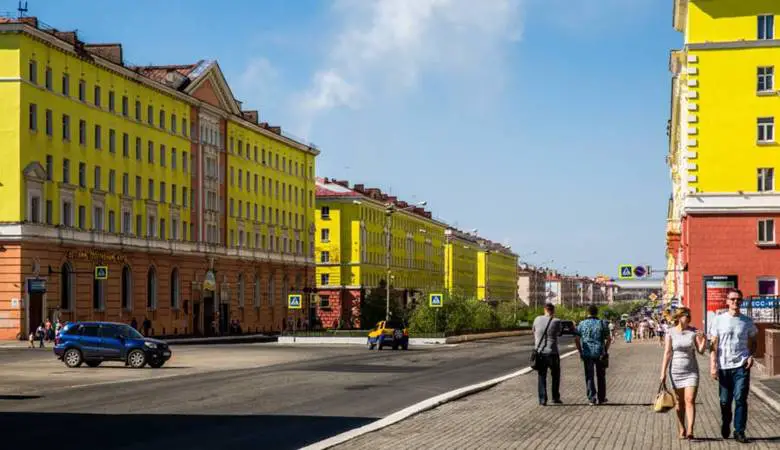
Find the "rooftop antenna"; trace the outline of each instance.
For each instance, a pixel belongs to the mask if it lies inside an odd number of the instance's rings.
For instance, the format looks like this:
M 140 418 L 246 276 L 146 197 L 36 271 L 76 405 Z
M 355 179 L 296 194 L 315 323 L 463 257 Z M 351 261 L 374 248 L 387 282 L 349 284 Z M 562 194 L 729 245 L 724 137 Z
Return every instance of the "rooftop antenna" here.
M 20 0 L 18 3 L 18 12 L 19 18 L 21 18 L 25 16 L 28 11 L 28 4 L 27 0 L 23 1 Z

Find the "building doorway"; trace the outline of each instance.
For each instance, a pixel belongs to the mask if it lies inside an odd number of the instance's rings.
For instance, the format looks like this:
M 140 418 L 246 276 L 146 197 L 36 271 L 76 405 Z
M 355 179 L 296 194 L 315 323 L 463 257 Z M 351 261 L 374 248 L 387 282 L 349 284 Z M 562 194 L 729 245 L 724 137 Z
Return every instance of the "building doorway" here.
M 43 293 L 30 293 L 28 296 L 28 316 L 29 320 L 28 331 L 28 335 L 36 330 L 38 326 L 42 324 L 44 319 L 43 316 Z
M 229 304 L 225 303 L 221 303 L 220 306 L 220 316 L 219 314 L 220 321 L 219 325 L 220 329 L 220 334 L 227 334 L 229 329 L 230 316 L 229 313 Z
M 203 302 L 203 320 L 204 328 L 206 332 L 205 334 L 210 336 L 216 334 L 217 329 L 212 322 L 214 321 L 214 295 L 213 291 L 208 293 L 208 296 L 204 297 Z
M 200 312 L 201 304 L 198 302 L 193 304 L 193 335 L 202 335 L 203 333 L 200 320 Z

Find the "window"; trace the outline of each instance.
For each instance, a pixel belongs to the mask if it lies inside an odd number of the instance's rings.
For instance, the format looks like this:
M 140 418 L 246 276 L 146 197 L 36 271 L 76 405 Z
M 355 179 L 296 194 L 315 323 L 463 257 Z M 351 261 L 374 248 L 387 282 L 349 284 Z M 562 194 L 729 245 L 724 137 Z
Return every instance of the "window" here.
M 142 179 L 140 176 L 136 176 L 135 179 L 135 195 L 136 199 L 141 199 L 142 197 L 142 186 L 141 188 Z
M 121 306 L 123 310 L 128 311 L 132 310 L 132 274 L 131 270 L 128 266 L 124 266 L 122 270 L 121 279 Z
M 763 143 L 774 142 L 774 117 L 768 118 L 759 118 L 757 122 L 758 124 L 758 142 Z
M 756 70 L 758 70 L 758 87 L 757 85 L 758 92 L 768 92 L 773 90 L 773 85 L 774 67 L 760 67 Z
M 329 284 L 329 274 L 321 274 L 320 280 L 320 284 L 323 286 L 328 286 Z
M 31 212 L 30 216 L 32 223 L 41 223 L 40 212 L 40 197 L 36 196 L 31 197 L 30 206 Z
M 758 296 L 777 296 L 777 279 L 769 277 L 762 277 L 758 279 Z
M 111 112 L 115 112 L 115 95 L 114 91 L 109 91 L 108 102 L 109 100 L 109 111 Z
M 46 67 L 45 72 L 45 87 L 48 91 L 53 89 L 53 75 L 52 70 L 50 67 Z
M 162 167 L 166 167 L 166 146 L 161 144 L 160 147 L 159 151 L 160 155 L 160 164 Z
M 140 121 L 142 120 L 141 115 L 142 106 L 140 101 L 136 100 L 135 105 L 135 117 L 136 121 Z
M 760 168 L 757 170 L 758 184 L 758 192 L 770 192 L 774 190 L 774 168 Z
M 166 187 L 166 183 L 161 181 L 160 184 L 160 191 L 159 195 L 161 204 L 166 202 L 166 194 L 167 192 Z
M 329 296 L 325 295 L 321 295 L 320 297 L 319 295 L 319 307 L 323 309 L 329 309 L 330 307 Z
M 154 124 L 153 110 L 153 106 L 151 105 L 150 104 L 147 108 L 147 122 L 148 124 L 153 126 Z
M 136 216 L 136 233 L 135 231 L 136 236 L 142 236 L 142 217 L 139 213 Z
M 171 129 L 172 133 L 176 133 L 177 131 L 177 118 L 176 114 L 172 114 L 171 119 Z
M 185 137 L 186 136 L 188 135 L 187 126 L 187 120 L 186 118 L 182 118 L 182 133 Z
M 179 227 L 178 220 L 176 219 L 172 219 L 171 226 L 171 239 L 176 240 L 178 239 L 178 231 Z
M 141 151 L 142 141 L 140 137 L 136 137 L 135 150 L 135 156 L 137 161 L 141 161 L 142 160 Z
M 183 187 L 182 188 L 182 205 L 185 210 L 188 206 L 188 194 L 187 187 L 185 186 Z
M 175 170 L 177 167 L 177 152 L 176 148 L 172 148 L 171 153 L 171 168 Z
M 164 218 L 160 218 L 160 229 L 159 231 L 160 235 L 160 239 L 165 240 L 166 238 L 166 222 Z
M 95 86 L 94 91 L 94 104 L 97 108 L 101 106 L 101 90 L 100 86 Z
M 758 243 L 775 243 L 774 232 L 774 219 L 764 219 L 758 221 Z
M 65 96 L 69 96 L 69 85 L 70 83 L 69 78 L 69 74 L 65 73 L 63 73 L 62 78 L 62 83 L 61 90 L 63 95 Z
M 52 155 L 46 155 L 46 165 L 45 169 L 46 173 L 46 180 L 50 182 L 53 178 L 53 159 Z
M 51 225 L 53 224 L 53 205 L 51 200 L 46 200 L 45 205 L 46 203 L 46 209 L 45 213 L 46 217 L 46 224 Z
M 79 165 L 79 187 L 84 188 L 86 188 L 86 165 L 84 162 L 80 162 Z
M 51 137 L 52 135 L 53 137 L 53 114 L 52 110 L 48 109 L 45 112 L 45 119 L 46 135 Z
M 321 208 L 321 218 L 324 219 L 329 219 L 329 207 L 325 206 L 324 206 L 322 207 Z
M 99 125 L 95 125 L 94 132 L 94 143 L 95 149 L 101 149 L 102 145 L 102 127 Z
M 161 129 L 165 129 L 165 121 L 166 123 L 165 116 L 165 111 L 161 109 L 159 112 L 159 126 Z
M 170 291 L 171 309 L 178 309 L 180 301 L 180 288 L 179 273 L 178 269 L 174 268 L 171 274 L 170 283 Z
M 131 223 L 132 218 L 131 214 L 128 210 L 123 212 L 122 223 L 122 233 L 128 235 L 132 234 L 132 221 Z
M 71 227 L 72 225 L 72 203 L 65 201 L 67 202 L 63 202 L 62 209 L 62 216 L 61 221 L 64 226 Z
M 758 15 L 758 34 L 757 38 L 760 40 L 769 40 L 774 39 L 774 15 Z
M 28 66 L 29 74 L 28 72 L 29 80 L 32 84 L 37 84 L 37 61 L 33 60 L 30 60 Z
M 83 146 L 86 145 L 87 133 L 87 128 L 86 121 L 84 120 L 79 120 L 79 144 Z
M 109 172 L 108 185 L 108 189 L 109 193 L 115 193 L 115 170 L 110 168 Z
M 115 221 L 115 212 L 111 209 L 108 214 L 108 230 L 111 234 L 116 232 Z
M 122 115 L 126 118 L 129 114 L 129 100 L 127 96 L 123 96 L 122 99 Z
M 171 187 L 171 204 L 176 205 L 177 203 L 177 185 L 175 184 L 174 183 Z
M 156 309 L 157 301 L 157 286 L 156 273 L 154 268 L 150 267 L 147 274 L 147 309 L 153 310 Z
M 154 144 L 152 141 L 148 141 L 147 161 L 151 164 L 154 163 Z
M 93 186 L 95 190 L 101 190 L 101 167 L 99 166 L 95 166 L 94 171 L 94 186 Z
M 115 130 L 111 129 L 109 129 L 109 152 L 111 153 L 115 153 L 116 151 L 116 134 Z
M 103 207 L 94 207 L 93 229 L 96 231 L 103 231 Z
M 78 97 L 80 101 L 85 102 L 86 100 L 86 84 L 85 80 L 79 80 L 78 89 Z
M 244 278 L 243 274 L 239 274 L 238 279 L 238 304 L 239 308 L 243 308 L 245 305 L 245 287 Z
M 323 263 L 329 263 L 330 261 L 329 252 L 327 251 L 322 251 L 321 254 L 320 262 Z
M 62 119 L 62 135 L 64 140 L 69 141 L 71 137 L 70 126 L 70 118 L 67 114 L 63 114 Z
M 75 274 L 69 263 L 65 262 L 61 267 L 60 276 L 60 309 L 66 311 L 71 309 L 74 292 L 75 282 Z
M 128 158 L 129 158 L 129 136 L 127 133 L 123 133 L 123 157 Z
M 238 188 L 241 189 L 243 188 L 243 174 L 242 169 L 238 169 Z
M 78 215 L 79 224 L 78 222 L 78 226 L 81 230 L 86 229 L 86 210 L 85 206 L 81 205 L 83 206 L 79 206 L 78 211 L 79 217 Z
M 29 130 L 33 131 L 37 131 L 37 105 L 32 103 L 29 106 Z
M 69 159 L 65 158 L 64 157 L 63 161 L 62 180 L 64 184 L 70 184 L 70 163 Z
M 182 151 L 182 164 L 183 172 L 185 172 L 185 174 L 188 170 L 188 154 L 185 150 L 183 153 Z

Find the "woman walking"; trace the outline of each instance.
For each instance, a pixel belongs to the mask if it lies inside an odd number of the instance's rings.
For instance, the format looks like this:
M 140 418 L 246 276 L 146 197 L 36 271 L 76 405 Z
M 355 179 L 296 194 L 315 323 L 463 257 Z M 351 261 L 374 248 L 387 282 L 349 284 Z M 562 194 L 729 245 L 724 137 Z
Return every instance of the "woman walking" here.
M 665 383 L 668 374 L 675 393 L 676 399 L 675 409 L 678 421 L 678 431 L 680 439 L 694 439 L 695 407 L 699 376 L 699 371 L 695 352 L 704 353 L 706 341 L 704 334 L 690 325 L 691 318 L 690 309 L 682 307 L 677 309 L 673 319 L 676 326 L 668 328 L 665 340 L 665 348 L 661 371 L 661 382 Z
M 631 343 L 632 341 L 633 326 L 633 322 L 629 320 L 627 320 L 625 324 L 625 328 L 624 337 L 626 343 Z

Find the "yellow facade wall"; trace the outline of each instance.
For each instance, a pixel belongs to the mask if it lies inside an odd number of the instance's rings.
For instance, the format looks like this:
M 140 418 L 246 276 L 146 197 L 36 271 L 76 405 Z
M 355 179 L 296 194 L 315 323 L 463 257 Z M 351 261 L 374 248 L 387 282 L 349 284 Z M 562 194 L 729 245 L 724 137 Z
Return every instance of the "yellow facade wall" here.
M 757 16 L 767 14 L 780 14 L 780 3 L 774 0 L 690 0 L 688 10 L 686 42 L 691 43 L 755 40 L 757 36 Z
M 457 295 L 462 295 L 469 298 L 473 297 L 477 297 L 478 273 L 477 263 L 478 257 L 478 250 L 475 244 L 465 240 L 454 238 L 451 242 L 446 244 L 445 249 L 445 264 L 446 284 L 445 288 L 450 294 Z

